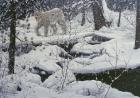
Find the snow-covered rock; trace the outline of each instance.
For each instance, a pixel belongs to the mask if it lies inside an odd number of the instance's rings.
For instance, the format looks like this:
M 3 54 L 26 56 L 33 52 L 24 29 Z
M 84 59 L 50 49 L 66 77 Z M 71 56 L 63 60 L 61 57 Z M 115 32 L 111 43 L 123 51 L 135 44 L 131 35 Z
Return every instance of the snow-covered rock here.
M 110 87 L 110 86 L 105 84 L 98 81 L 91 80 L 93 81 L 80 81 L 72 83 L 67 89 L 66 92 L 70 92 L 74 94 L 73 95 L 75 94 L 80 95 L 82 95 L 83 98 L 106 98 L 104 97 L 109 98 L 129 98 L 133 97 L 136 98 L 140 98 L 135 96 L 134 96 L 130 93 L 126 92 L 122 92 Z
M 60 66 L 57 65 L 56 62 L 60 62 L 66 59 L 60 57 L 59 55 L 62 53 L 66 54 L 64 53 L 67 53 L 61 48 L 55 45 L 47 45 L 49 46 L 42 45 L 44 46 L 37 47 L 36 50 L 32 50 L 30 53 L 23 55 L 19 57 L 16 57 L 16 66 L 17 64 L 16 69 L 17 69 L 16 71 L 17 73 L 21 71 L 19 70 L 24 70 L 21 68 L 25 67 L 26 70 L 29 70 L 29 68 L 37 67 L 46 71 L 50 72 L 54 72 L 60 69 Z
M 7 76 L 1 79 L 0 82 L 0 92 L 6 92 L 9 93 L 7 92 L 13 93 L 17 92 L 17 89 L 20 83 L 20 82 L 16 80 L 20 79 L 14 75 L 11 75 Z
M 103 47 L 100 45 L 99 44 L 95 45 L 91 45 L 87 43 L 77 43 L 76 46 L 75 44 L 71 50 L 71 53 L 75 53 L 88 54 L 90 55 L 94 53 L 100 53 L 101 51 L 102 49 L 103 51 Z
M 59 90 L 64 89 L 64 87 L 77 80 L 76 79 L 76 78 L 72 72 L 68 69 L 64 69 L 60 70 L 56 72 L 50 76 L 49 75 L 48 79 L 45 80 L 43 84 L 44 87 L 58 89 Z
M 41 81 L 41 77 L 39 75 L 25 72 L 20 73 L 18 76 L 21 77 L 21 80 L 27 82 L 29 82 L 37 84 L 41 84 L 42 82 Z
M 18 74 L 9 75 L 5 77 L 0 80 L 0 91 L 3 92 L 11 93 L 15 93 L 19 90 L 23 90 L 21 89 L 26 87 L 22 86 L 26 83 L 32 83 L 38 85 L 42 83 L 41 80 L 40 76 L 38 76 L 38 75 L 26 72 L 22 72 Z

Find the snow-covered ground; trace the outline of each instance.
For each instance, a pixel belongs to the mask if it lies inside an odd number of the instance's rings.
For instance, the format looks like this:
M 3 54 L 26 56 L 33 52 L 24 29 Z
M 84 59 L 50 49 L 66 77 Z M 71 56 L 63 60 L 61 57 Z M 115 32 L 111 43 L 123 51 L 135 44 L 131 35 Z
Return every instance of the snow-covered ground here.
M 135 19 L 134 12 L 126 11 L 122 13 L 121 23 L 121 27 L 115 27 L 117 26 L 112 24 L 111 28 L 104 27 L 98 31 L 93 31 L 94 27 L 92 21 L 90 24 L 87 20 L 85 25 L 84 26 L 80 26 L 81 13 L 71 21 L 71 27 L 70 34 L 65 35 L 59 34 L 47 37 L 43 37 L 43 33 L 42 32 L 42 36 L 38 36 L 34 33 L 35 23 L 36 25 L 35 20 L 32 16 L 29 20 L 30 25 L 31 23 L 31 28 L 28 33 L 27 33 L 20 32 L 19 37 L 20 39 L 24 40 L 24 36 L 25 37 L 29 40 L 27 41 L 41 42 L 45 44 L 40 47 L 38 47 L 34 50 L 27 54 L 17 57 L 17 65 L 24 60 L 25 63 L 23 63 L 25 66 L 27 61 L 33 62 L 33 64 L 32 65 L 41 67 L 42 65 L 42 69 L 46 70 L 47 71 L 55 71 L 60 68 L 59 67 L 56 63 L 57 62 L 63 61 L 68 62 L 67 64 L 72 71 L 76 73 L 95 73 L 111 69 L 122 68 L 135 68 L 139 66 L 140 64 L 139 60 L 140 58 L 138 55 L 140 55 L 140 50 L 134 50 L 135 34 L 135 26 L 134 21 Z M 79 57 L 72 60 L 67 60 L 59 56 L 62 52 L 66 54 L 65 50 L 55 45 L 51 45 L 47 43 L 51 43 L 56 42 L 60 43 L 64 43 L 64 41 L 66 41 L 70 42 L 78 38 L 78 43 L 73 46 L 73 47 L 70 51 L 72 52 L 90 54 L 90 56 L 88 57 Z M 88 41 L 92 40 L 92 37 L 84 37 L 85 35 L 89 35 L 92 34 L 103 36 L 112 39 L 109 41 L 103 42 L 100 44 L 93 45 L 89 44 L 88 45 Z M 111 21 L 116 24 L 117 24 L 118 14 L 109 10 L 108 14 L 109 13 L 115 13 L 111 15 L 113 16 L 111 17 L 116 17 Z M 87 17 L 90 17 L 89 20 L 93 21 L 93 20 L 91 16 L 91 11 L 87 12 Z M 96 54 L 94 53 L 99 53 L 102 52 L 99 57 L 93 58 L 92 57 Z M 43 32 L 43 29 L 39 30 Z M 130 21 L 129 22 L 130 19 L 134 19 Z M 37 59 L 40 58 L 42 59 Z
M 15 73 L 17 74 L 6 76 L 0 80 L 0 98 L 139 98 L 127 92 L 118 91 L 118 90 L 98 81 L 93 80 L 91 81 L 77 81 L 73 73 L 96 73 L 111 69 L 126 68 L 135 68 L 140 66 L 140 49 L 134 51 L 135 27 L 135 13 L 128 11 L 123 12 L 121 20 L 121 27 L 116 26 L 118 18 L 118 12 L 110 11 L 104 4 L 105 16 L 108 20 L 112 21 L 112 25 L 110 28 L 104 27 L 98 31 L 94 31 L 94 26 L 92 14 L 90 10 L 86 13 L 87 20 L 85 26 L 80 26 L 81 20 L 81 13 L 70 22 L 72 23 L 67 23 L 67 26 L 70 27 L 68 31 L 70 31 L 65 35 L 61 34 L 61 29 L 57 35 L 53 35 L 49 33 L 50 36 L 46 37 L 43 36 L 43 27 L 40 31 L 42 34 L 42 36 L 38 36 L 34 33 L 34 29 L 36 25 L 36 21 L 35 21 L 34 17 L 29 18 L 29 22 L 31 26 L 30 29 L 26 29 L 26 27 L 21 26 L 17 27 L 17 31 L 19 31 L 18 38 L 24 41 L 28 39 L 27 43 L 32 41 L 37 42 L 41 42 L 44 44 L 37 47 L 33 50 L 26 54 L 23 54 L 19 56 L 16 56 Z M 56 45 L 51 45 L 48 43 L 56 42 L 63 43 L 63 41 L 72 41 L 76 39 L 78 39 L 78 43 L 73 46 L 70 52 L 82 53 L 89 54 L 89 56 L 76 57 L 72 59 L 67 59 L 60 56 L 62 54 L 68 54 L 64 49 Z M 89 44 L 88 41 L 92 41 L 92 36 L 88 37 L 84 37 L 85 35 L 94 34 L 107 37 L 112 39 L 111 40 L 94 45 Z M 50 76 L 42 83 L 40 76 L 32 73 L 33 67 L 37 67 L 44 70 L 48 72 L 52 72 L 54 74 Z M 8 57 L 6 52 L 0 52 L 2 62 L 2 66 L 0 70 L 0 78 L 2 74 L 6 74 L 7 70 L 7 61 Z M 62 70 L 61 66 L 58 65 L 57 62 L 63 62 L 64 69 Z M 9 38 L 5 35 L 0 37 L 1 41 Z M 26 21 L 20 21 L 20 24 L 25 24 L 26 26 Z M 20 40 L 17 39 L 17 43 L 21 43 Z
M 14 92 L 13 90 L 11 91 L 10 89 L 8 90 L 12 92 L 4 92 L 0 93 L 1 94 L 1 98 L 140 98 L 132 95 L 132 94 L 125 92 L 118 91 L 117 89 L 111 88 L 107 85 L 102 83 L 101 82 L 92 80 L 93 81 L 77 81 L 70 84 L 64 89 L 61 91 L 56 91 L 56 89 L 54 89 L 46 88 L 41 85 L 35 84 L 37 83 L 26 82 L 24 81 L 20 82 L 20 86 L 22 87 L 22 91 Z M 10 86 L 16 86 L 17 80 L 16 83 L 12 85 L 9 83 Z M 6 87 L 5 88 L 6 90 Z

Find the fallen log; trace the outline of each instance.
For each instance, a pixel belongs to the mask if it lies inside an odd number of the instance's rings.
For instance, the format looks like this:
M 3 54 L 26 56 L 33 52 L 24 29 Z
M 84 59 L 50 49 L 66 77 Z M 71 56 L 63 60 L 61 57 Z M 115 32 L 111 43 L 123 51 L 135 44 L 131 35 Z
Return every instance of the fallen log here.
M 33 49 L 35 49 L 35 47 L 43 45 L 56 45 L 60 46 L 64 45 L 66 46 L 71 44 L 71 46 L 72 46 L 77 43 L 80 41 L 78 40 L 88 37 L 92 37 L 92 40 L 88 43 L 91 44 L 98 44 L 103 41 L 103 42 L 106 41 L 110 40 L 112 38 L 108 38 L 104 36 L 103 36 L 93 33 L 82 34 L 78 33 L 79 34 L 67 35 L 52 36 L 46 37 L 46 38 L 39 41 L 23 41 L 19 39 L 21 38 L 17 38 L 21 41 L 16 42 L 16 55 L 19 55 L 23 53 L 27 53 Z M 5 52 L 8 51 L 9 45 L 9 43 L 3 43 L 1 44 L 0 45 L 0 49 Z

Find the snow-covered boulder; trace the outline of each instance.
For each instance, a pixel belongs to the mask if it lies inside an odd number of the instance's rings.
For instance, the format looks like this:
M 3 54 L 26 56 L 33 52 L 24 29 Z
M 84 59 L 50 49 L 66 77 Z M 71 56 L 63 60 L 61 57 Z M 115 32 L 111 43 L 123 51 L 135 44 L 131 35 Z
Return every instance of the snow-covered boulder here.
M 41 84 L 41 79 L 39 75 L 34 74 L 26 72 L 22 72 L 18 74 L 9 75 L 5 77 L 0 80 L 0 91 L 5 92 L 15 93 L 16 92 L 19 90 L 22 90 L 23 84 L 24 83 L 38 84 L 37 85 Z
M 45 80 L 43 84 L 44 87 L 51 88 L 59 90 L 63 89 L 64 87 L 73 82 L 76 81 L 76 77 L 74 75 L 71 71 L 67 69 L 62 69 L 64 70 L 60 70 L 56 72 L 50 76 L 49 75 L 48 79 Z
M 78 43 L 72 47 L 74 48 L 71 49 L 71 53 L 77 53 L 86 54 L 90 54 L 88 55 L 95 53 L 99 53 L 103 50 L 103 46 L 102 48 L 101 45 L 96 44 L 98 45 L 91 45 L 87 43 L 83 43 L 85 42 L 81 43 Z
M 29 82 L 37 84 L 41 84 L 41 77 L 39 75 L 25 72 L 20 74 L 17 76 L 21 77 L 21 81 Z
M 66 53 L 65 50 L 64 50 L 61 48 L 55 45 L 43 45 L 39 47 L 36 47 L 36 49 L 31 51 L 30 53 L 23 55 L 19 57 L 16 57 L 16 62 L 15 62 L 17 66 L 15 68 L 15 72 L 18 73 L 23 70 L 23 68 L 27 70 L 29 70 L 29 68 L 37 67 L 46 71 L 50 72 L 54 72 L 60 69 L 60 65 L 59 67 L 56 63 L 65 60 L 65 59 L 60 57 L 59 55 L 62 53 L 64 54 Z
M 13 93 L 17 92 L 18 84 L 19 86 L 20 82 L 16 80 L 19 80 L 18 76 L 17 78 L 16 75 L 10 75 L 8 76 L 7 76 L 1 79 L 0 82 L 0 92 L 8 92 Z

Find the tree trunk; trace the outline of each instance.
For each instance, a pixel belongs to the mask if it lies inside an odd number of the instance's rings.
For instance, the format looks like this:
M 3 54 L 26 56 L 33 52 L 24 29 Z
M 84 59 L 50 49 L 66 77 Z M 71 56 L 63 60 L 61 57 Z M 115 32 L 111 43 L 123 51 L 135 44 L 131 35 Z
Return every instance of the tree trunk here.
M 136 32 L 135 43 L 135 47 L 133 48 L 137 49 L 140 48 L 140 0 L 137 0 L 137 10 L 136 23 Z
M 106 25 L 104 15 L 103 17 L 103 13 L 102 2 L 100 0 L 96 0 L 93 4 L 92 2 L 92 8 L 94 19 L 95 26 L 95 30 L 99 30 L 101 28 Z
M 52 4 L 51 0 L 48 1 L 49 10 L 53 9 L 52 8 Z
M 82 17 L 81 26 L 83 26 L 84 25 L 86 20 L 85 19 L 85 9 L 83 7 L 82 12 Z
M 121 9 L 120 7 L 119 16 L 118 22 L 117 26 L 120 27 L 121 17 Z
M 16 27 L 16 5 L 14 0 L 12 0 L 11 3 L 11 16 L 10 31 L 10 39 L 9 50 L 8 48 L 9 52 L 8 50 L 9 54 L 9 61 L 8 65 L 9 71 L 8 73 L 10 74 L 14 74 L 14 70 L 15 60 L 15 44 L 16 40 L 15 42 Z

